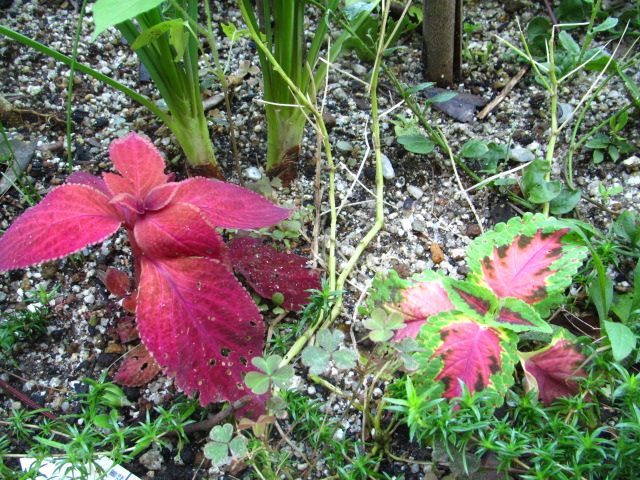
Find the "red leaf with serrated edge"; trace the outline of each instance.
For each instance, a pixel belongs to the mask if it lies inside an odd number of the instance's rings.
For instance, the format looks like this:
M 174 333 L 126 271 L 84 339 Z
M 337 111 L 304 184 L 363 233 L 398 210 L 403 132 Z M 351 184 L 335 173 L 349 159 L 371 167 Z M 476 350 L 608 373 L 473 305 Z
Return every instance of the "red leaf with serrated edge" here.
M 120 226 L 121 221 L 113 207 L 109 205 L 107 197 L 96 189 L 81 184 L 65 184 L 54 189 L 37 205 L 29 209 L 13 223 L 0 239 L 0 271 L 26 267 L 35 264 L 60 258 L 72 254 L 89 245 L 100 242 L 115 233 Z
M 172 203 L 188 203 L 198 208 L 204 213 L 205 217 L 213 226 L 238 229 L 253 229 L 271 226 L 289 217 L 290 210 L 275 205 L 263 197 L 247 189 L 220 181 L 197 177 L 180 182 Z
M 280 293 L 285 297 L 282 306 L 288 310 L 299 311 L 309 302 L 310 289 L 321 289 L 320 272 L 306 267 L 307 259 L 298 255 L 288 252 L 279 252 L 269 245 L 264 244 L 260 239 L 245 237 L 233 239 L 230 246 L 231 261 L 234 269 L 243 276 L 255 291 L 264 298 L 271 299 L 275 293 Z
M 107 189 L 110 193 L 112 197 L 120 194 L 129 194 L 136 197 L 135 189 L 131 181 L 117 174 L 107 172 L 102 174 L 103 180 Z
M 126 179 L 130 181 L 133 187 L 133 193 L 137 198 L 142 199 L 155 187 L 167 182 L 167 177 L 164 173 L 165 163 L 161 154 L 147 138 L 135 133 L 131 133 L 112 142 L 109 149 L 109 155 L 117 171 Z
M 502 350 L 499 334 L 496 330 L 473 321 L 453 323 L 443 328 L 440 333 L 443 343 L 432 356 L 441 358 L 444 364 L 442 369 L 436 378 L 437 381 L 442 381 L 445 386 L 444 398 L 454 398 L 460 396 L 462 391 L 458 380 L 462 380 L 470 392 L 480 391 L 486 388 L 490 382 L 490 376 L 500 371 Z
M 534 236 L 519 235 L 512 243 L 494 249 L 492 255 L 482 259 L 481 263 L 484 280 L 499 298 L 512 297 L 520 299 L 531 305 L 543 300 L 547 295 L 545 280 L 556 272 L 549 267 L 562 255 L 562 237 L 568 233 L 569 229 L 561 229 L 547 234 L 538 229 Z
M 121 343 L 128 343 L 132 341 L 137 340 L 139 336 L 137 329 L 135 318 L 131 316 L 126 316 L 117 320 L 116 329 Z
M 116 297 L 123 298 L 131 293 L 131 281 L 129 275 L 122 271 L 112 267 L 110 267 L 103 273 L 99 273 L 98 275 L 100 279 L 104 284 L 108 291 Z
M 175 182 L 160 185 L 151 190 L 144 200 L 144 209 L 148 211 L 156 211 L 163 208 L 172 201 L 180 184 Z
M 198 209 L 188 204 L 171 204 L 160 211 L 148 213 L 136 222 L 134 229 L 134 235 L 139 248 L 147 255 L 157 258 L 165 258 L 183 256 L 204 256 L 221 259 L 225 255 L 226 247 L 219 233 L 211 226 L 206 223 L 202 215 Z
M 161 369 L 154 359 L 147 350 L 144 345 L 140 344 L 127 353 L 123 361 L 114 377 L 114 383 L 128 387 L 139 387 L 148 383 L 156 376 L 160 373 Z
M 264 341 L 264 324 L 257 308 L 246 291 L 224 265 L 217 260 L 206 258 L 176 258 L 159 261 L 143 256 L 141 260 L 141 271 L 137 309 L 138 330 L 143 342 L 157 361 L 169 375 L 175 376 L 176 385 L 189 394 L 199 391 L 201 405 L 217 401 L 234 401 L 249 393 L 243 382 L 243 375 L 253 369 L 250 362 L 251 358 L 261 355 Z
M 586 373 L 579 367 L 585 359 L 584 355 L 579 352 L 576 346 L 567 340 L 561 339 L 554 344 L 535 352 L 520 354 L 525 360 L 523 364 L 528 386 L 538 390 L 540 399 L 547 405 L 551 404 L 556 398 L 563 396 L 573 396 L 579 392 L 579 384 L 572 378 L 579 377 L 585 377 Z
M 399 305 L 399 309 L 405 317 L 405 327 L 397 331 L 393 339 L 398 341 L 408 337 L 415 338 L 428 318 L 441 312 L 453 310 L 454 306 L 451 302 L 441 280 L 433 280 L 418 283 L 411 287 L 405 289 L 402 293 L 402 300 Z
M 103 179 L 88 173 L 84 172 L 75 172 L 66 179 L 66 183 L 71 184 L 79 184 L 84 185 L 95 188 L 97 190 L 108 196 L 111 196 L 111 194 L 105 183 Z

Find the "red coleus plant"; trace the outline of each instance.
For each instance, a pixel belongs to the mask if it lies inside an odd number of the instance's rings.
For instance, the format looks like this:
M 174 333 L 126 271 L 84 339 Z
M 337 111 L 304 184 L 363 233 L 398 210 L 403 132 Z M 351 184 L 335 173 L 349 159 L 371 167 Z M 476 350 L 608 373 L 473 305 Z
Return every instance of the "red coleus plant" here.
M 187 394 L 199 392 L 201 404 L 217 401 L 238 399 L 249 392 L 244 385 L 243 376 L 251 367 L 251 358 L 262 354 L 264 326 L 260 313 L 249 295 L 233 274 L 227 248 L 216 228 L 251 229 L 270 226 L 288 217 L 289 211 L 246 189 L 219 181 L 195 177 L 177 183 L 164 173 L 165 161 L 150 141 L 133 133 L 111 143 L 110 156 L 118 173 L 104 173 L 101 178 L 83 173 L 72 174 L 66 184 L 54 189 L 38 204 L 19 217 L 0 239 L 0 271 L 21 268 L 69 255 L 89 245 L 103 241 L 124 225 L 134 257 L 134 285 L 129 287 L 127 278 L 112 272 L 105 282 L 113 292 L 126 298 L 125 307 L 135 311 L 138 332 L 146 348 L 157 362 Z M 140 350 L 130 362 L 147 362 L 153 361 Z M 303 290 L 289 293 L 298 306 Z M 319 276 L 314 272 L 315 284 L 306 283 L 307 287 L 319 288 Z
M 405 327 L 397 331 L 395 341 L 409 337 L 417 339 L 423 350 L 413 355 L 421 366 L 415 383 L 426 388 L 439 384 L 443 397 L 452 398 L 461 396 L 463 383 L 470 392 L 485 391 L 495 392 L 498 404 L 508 387 L 512 385 L 515 365 L 519 359 L 526 374 L 528 387 L 537 389 L 542 400 L 549 404 L 558 396 L 577 393 L 577 384 L 571 377 L 585 375 L 579 366 L 585 358 L 561 331 L 552 337 L 553 329 L 544 319 L 562 302 L 564 290 L 571 284 L 572 279 L 587 253 L 587 249 L 579 244 L 570 229 L 557 220 L 529 214 L 522 218 L 515 218 L 476 239 L 467 250 L 470 273 L 466 281 L 458 281 L 433 272 L 428 272 L 406 281 L 392 275 L 379 283 L 374 302 L 382 300 L 388 309 L 399 311 L 405 318 Z M 550 340 L 549 345 L 538 351 L 522 353 L 517 350 L 519 335 L 525 333 Z

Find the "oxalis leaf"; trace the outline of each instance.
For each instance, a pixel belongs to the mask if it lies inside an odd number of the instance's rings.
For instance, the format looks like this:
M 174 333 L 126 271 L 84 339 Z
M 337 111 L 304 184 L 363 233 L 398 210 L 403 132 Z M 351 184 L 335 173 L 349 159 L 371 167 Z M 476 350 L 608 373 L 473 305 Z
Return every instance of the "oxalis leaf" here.
M 240 459 L 246 456 L 248 452 L 247 446 L 248 442 L 246 438 L 241 435 L 233 436 L 233 426 L 229 424 L 214 426 L 211 431 L 209 437 L 211 441 L 206 444 L 203 450 L 205 457 L 209 459 L 214 465 L 219 466 L 227 465 L 233 459 Z
M 401 313 L 395 312 L 388 313 L 384 308 L 376 308 L 371 313 L 370 318 L 364 321 L 363 324 L 367 329 L 371 330 L 369 337 L 373 342 L 383 342 L 391 339 L 394 335 L 394 331 L 404 327 L 404 319 Z
M 574 395 L 579 392 L 579 387 L 574 378 L 586 376 L 585 372 L 579 368 L 585 358 L 578 350 L 576 346 L 567 339 L 561 332 L 552 340 L 551 344 L 539 350 L 533 352 L 519 353 L 523 369 L 525 373 L 526 386 L 530 389 L 538 390 L 539 397 L 545 404 L 550 405 L 557 397 Z
M 278 355 L 271 355 L 265 358 L 255 356 L 252 360 L 253 365 L 262 372 L 249 372 L 245 377 L 245 383 L 255 394 L 260 395 L 266 393 L 272 384 L 280 388 L 285 388 L 293 377 L 294 373 L 293 367 L 289 365 L 279 366 L 282 361 L 282 357 Z
M 588 250 L 580 244 L 578 238 L 565 223 L 539 214 L 535 215 L 527 214 L 521 218 L 515 217 L 505 224 L 497 224 L 495 229 L 484 234 L 472 242 L 467 251 L 470 270 L 469 279 L 486 286 L 500 299 L 511 297 L 519 299 L 532 306 L 544 318 L 549 315 L 549 310 L 562 303 L 562 294 L 571 283 L 573 277 L 587 255 Z
M 302 363 L 309 368 L 311 374 L 319 375 L 326 371 L 329 366 L 330 360 L 334 361 L 336 368 L 341 369 L 349 369 L 355 367 L 357 358 L 354 352 L 341 346 L 344 340 L 344 334 L 339 330 L 320 329 L 316 335 L 316 341 L 317 345 L 310 345 L 306 347 L 302 354 Z
M 420 331 L 417 340 L 425 352 L 416 352 L 414 356 L 420 366 L 413 378 L 415 383 L 420 386 L 420 391 L 425 391 L 436 383 L 440 385 L 443 396 L 450 399 L 460 396 L 462 392 L 460 382 L 472 393 L 489 389 L 496 393 L 496 403 L 500 404 L 506 391 L 513 383 L 514 364 L 517 360 L 516 348 L 517 338 L 511 332 L 488 326 L 466 314 L 454 312 L 444 312 L 430 318 Z

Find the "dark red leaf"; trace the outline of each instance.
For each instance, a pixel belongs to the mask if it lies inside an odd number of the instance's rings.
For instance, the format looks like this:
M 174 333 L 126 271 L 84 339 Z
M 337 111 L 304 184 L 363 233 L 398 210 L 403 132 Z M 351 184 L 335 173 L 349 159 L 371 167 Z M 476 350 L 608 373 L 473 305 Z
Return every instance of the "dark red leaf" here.
M 551 404 L 556 398 L 563 396 L 573 396 L 579 392 L 579 386 L 574 377 L 585 377 L 586 373 L 579 367 L 585 359 L 584 355 L 579 352 L 576 346 L 566 339 L 561 339 L 550 345 L 536 352 L 521 354 L 525 360 L 523 365 L 529 386 L 538 390 L 540 399 L 547 405 Z
M 200 391 L 200 401 L 202 405 L 218 401 L 234 401 L 249 393 L 243 382 L 244 374 L 253 369 L 250 362 L 253 357 L 262 355 L 264 339 L 264 324 L 257 308 L 246 291 L 222 263 L 211 258 L 175 258 L 159 261 L 143 256 L 141 260 L 141 273 L 138 297 L 137 314 L 138 329 L 143 343 L 169 375 L 174 376 L 176 384 L 188 394 Z
M 131 316 L 126 316 L 117 320 L 116 329 L 121 343 L 128 343 L 132 341 L 137 340 L 139 336 L 137 329 L 135 318 Z
M 279 252 L 269 245 L 265 244 L 259 239 L 244 237 L 234 239 L 230 245 L 231 262 L 234 270 L 242 275 L 256 292 L 264 298 L 271 299 L 275 293 L 281 293 L 284 297 L 283 307 L 289 310 L 299 311 L 308 303 L 310 294 L 307 290 L 314 289 L 321 289 L 320 272 L 306 267 L 307 258 L 288 252 Z
M 100 279 L 110 293 L 117 297 L 122 298 L 126 297 L 131 291 L 131 281 L 128 274 L 110 266 L 104 273 L 99 275 Z

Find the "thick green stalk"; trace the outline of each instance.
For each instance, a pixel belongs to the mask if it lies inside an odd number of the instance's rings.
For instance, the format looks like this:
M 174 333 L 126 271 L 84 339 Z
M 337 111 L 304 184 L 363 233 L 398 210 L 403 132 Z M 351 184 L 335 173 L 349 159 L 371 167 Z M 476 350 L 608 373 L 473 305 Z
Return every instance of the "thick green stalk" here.
M 223 177 L 216 159 L 203 106 L 198 74 L 198 46 L 197 39 L 190 36 L 182 61 L 178 62 L 174 60 L 175 53 L 165 33 L 152 42 L 136 50 L 137 55 L 149 73 L 171 113 L 170 120 L 166 124 L 174 134 L 184 153 L 188 164 L 194 172 L 219 178 Z M 139 24 L 144 28 L 150 28 L 163 20 L 158 9 L 153 9 L 137 17 Z M 131 45 L 140 34 L 132 20 L 119 24 L 118 28 Z M 186 10 L 182 8 L 176 10 L 176 16 L 182 15 L 186 21 L 195 21 L 193 15 L 197 15 L 197 2 L 190 0 Z

